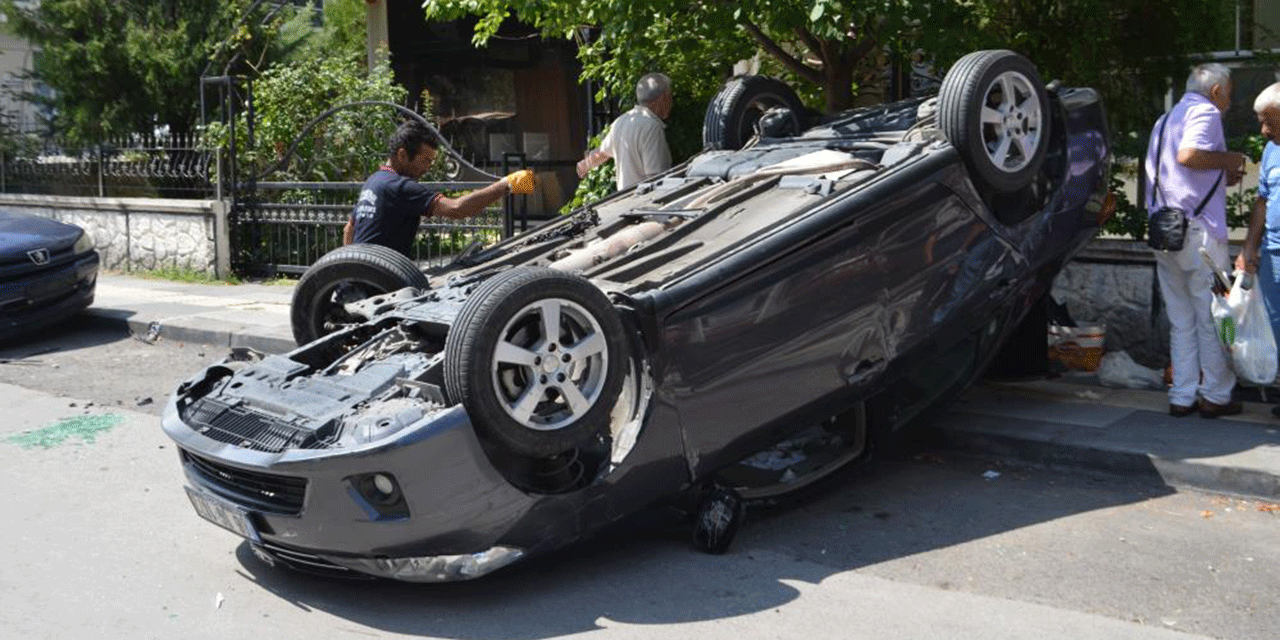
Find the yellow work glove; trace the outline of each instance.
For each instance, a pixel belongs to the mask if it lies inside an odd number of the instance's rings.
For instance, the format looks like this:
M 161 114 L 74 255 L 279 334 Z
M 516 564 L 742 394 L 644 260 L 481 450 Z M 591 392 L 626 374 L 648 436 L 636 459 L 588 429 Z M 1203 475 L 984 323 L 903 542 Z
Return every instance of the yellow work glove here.
M 531 170 L 521 170 L 510 174 L 506 178 L 510 185 L 511 192 L 515 194 L 529 194 L 533 192 L 536 184 L 535 175 Z

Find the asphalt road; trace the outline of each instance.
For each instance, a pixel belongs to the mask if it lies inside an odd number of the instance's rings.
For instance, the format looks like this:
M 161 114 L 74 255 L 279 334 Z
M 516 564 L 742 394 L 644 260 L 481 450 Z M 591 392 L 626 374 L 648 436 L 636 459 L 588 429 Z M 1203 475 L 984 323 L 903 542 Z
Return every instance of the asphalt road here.
M 588 543 L 469 584 L 431 585 L 326 580 L 266 567 L 233 535 L 197 518 L 183 494 L 176 452 L 159 428 L 157 414 L 177 381 L 224 355 L 198 345 L 144 342 L 79 320 L 24 344 L 0 345 L 0 449 L 7 463 L 0 468 L 0 510 L 7 525 L 0 546 L 0 626 L 6 638 L 303 638 L 420 637 L 508 640 L 549 638 L 583 633 L 612 638 L 1038 638 L 1276 638 L 1280 624 L 1280 511 L 1265 503 L 1170 489 L 1153 478 L 1016 467 L 929 450 L 909 452 L 870 466 L 805 502 L 754 516 L 726 556 L 707 556 L 691 549 L 685 528 L 663 517 L 640 518 Z

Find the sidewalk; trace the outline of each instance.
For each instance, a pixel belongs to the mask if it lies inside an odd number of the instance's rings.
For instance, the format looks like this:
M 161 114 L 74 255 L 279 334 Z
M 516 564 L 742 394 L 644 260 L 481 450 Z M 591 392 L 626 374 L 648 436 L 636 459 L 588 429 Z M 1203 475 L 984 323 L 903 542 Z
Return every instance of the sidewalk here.
M 102 273 L 98 280 L 94 304 L 85 312 L 106 321 L 125 324 L 136 336 L 230 347 L 246 346 L 267 352 L 283 352 L 294 349 L 289 313 L 293 286 L 272 284 L 213 285 L 184 283 Z
M 972 388 L 936 419 L 945 445 L 957 450 L 1042 464 L 1092 468 L 1113 472 L 1157 474 L 1169 485 L 1236 494 L 1280 501 L 1280 421 L 1270 417 L 1270 404 L 1246 401 L 1244 415 L 1207 421 L 1196 416 L 1179 419 L 1167 416 L 1167 397 L 1164 392 L 1110 389 L 1093 384 L 1090 376 L 1018 383 L 984 383 Z M 180 283 L 107 274 L 99 277 L 95 304 L 86 312 L 104 321 L 125 325 L 137 336 L 229 347 L 246 346 L 268 352 L 285 352 L 295 347 L 288 317 L 293 286 L 273 284 L 211 285 Z

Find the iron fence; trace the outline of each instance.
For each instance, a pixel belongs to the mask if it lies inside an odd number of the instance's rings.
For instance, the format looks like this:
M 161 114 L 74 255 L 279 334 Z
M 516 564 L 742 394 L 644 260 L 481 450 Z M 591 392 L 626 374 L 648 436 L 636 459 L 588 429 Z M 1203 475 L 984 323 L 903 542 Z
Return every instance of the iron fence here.
M 120 137 L 96 145 L 77 145 L 63 141 L 24 138 L 18 148 L 0 157 L 0 191 L 10 193 L 111 197 L 149 197 L 206 199 L 214 196 L 218 154 L 207 149 L 198 134 L 172 134 L 168 135 L 133 135 Z
M 232 215 L 233 268 L 238 272 L 253 275 L 299 275 L 326 253 L 342 244 L 343 229 L 357 200 L 362 184 L 354 182 L 260 182 L 235 208 Z M 440 265 L 475 241 L 491 244 L 501 239 L 508 219 L 505 201 L 499 201 L 479 215 L 463 220 L 443 220 L 424 217 L 411 257 L 424 266 Z M 442 183 L 423 183 L 427 188 L 447 193 L 486 187 L 488 182 L 446 182 Z

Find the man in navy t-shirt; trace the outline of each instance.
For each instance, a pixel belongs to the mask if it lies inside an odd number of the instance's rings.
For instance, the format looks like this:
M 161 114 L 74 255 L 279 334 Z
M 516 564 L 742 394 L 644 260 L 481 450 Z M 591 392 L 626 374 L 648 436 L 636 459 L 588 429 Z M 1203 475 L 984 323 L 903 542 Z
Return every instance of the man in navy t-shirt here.
M 534 186 L 533 172 L 525 170 L 517 171 L 489 185 L 458 198 L 449 198 L 428 189 L 417 180 L 429 169 L 438 151 L 431 130 L 411 119 L 399 126 L 389 141 L 390 158 L 387 163 L 365 181 L 351 217 L 344 229 L 344 244 L 369 243 L 389 247 L 409 257 L 412 244 L 422 217 L 435 216 L 443 218 L 458 219 L 476 215 L 493 202 L 510 193 L 531 193 Z

